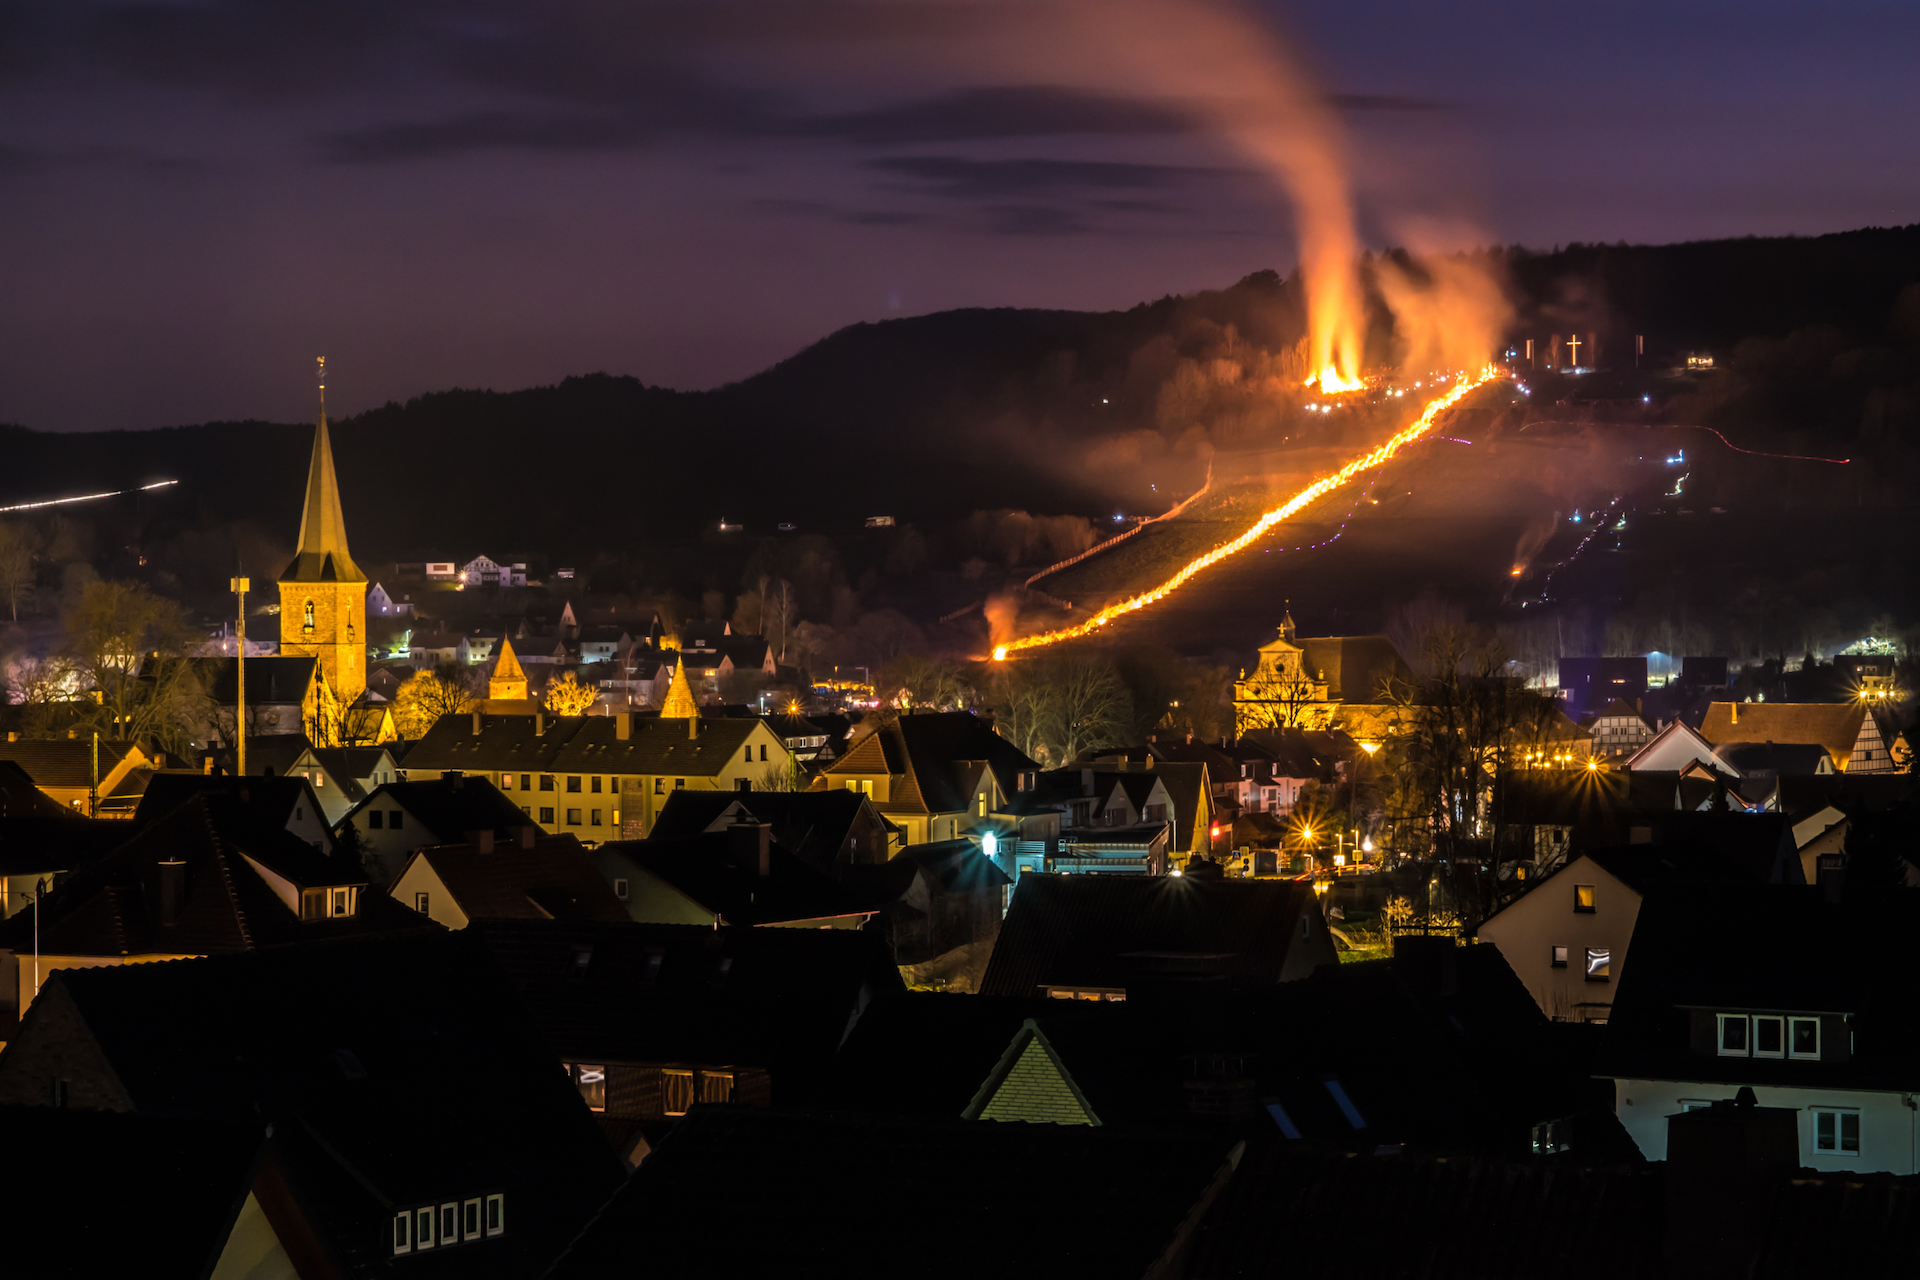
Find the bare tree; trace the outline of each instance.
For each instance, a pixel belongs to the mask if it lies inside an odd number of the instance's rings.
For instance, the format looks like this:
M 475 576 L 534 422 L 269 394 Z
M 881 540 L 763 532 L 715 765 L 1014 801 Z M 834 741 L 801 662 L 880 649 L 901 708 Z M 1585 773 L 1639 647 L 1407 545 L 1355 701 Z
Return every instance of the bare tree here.
M 35 591 L 36 577 L 34 564 L 36 543 L 28 527 L 18 522 L 0 522 L 0 590 L 6 594 L 11 619 L 17 623 L 21 605 L 30 601 Z
M 148 739 L 184 756 L 201 717 L 203 696 L 191 665 L 183 659 L 201 641 L 179 603 L 157 596 L 142 584 L 113 581 L 86 582 L 65 619 L 65 642 L 61 656 L 84 694 L 91 695 L 92 707 L 80 725 L 105 737 L 125 740 Z
M 444 715 L 459 715 L 471 712 L 478 703 L 472 684 L 471 673 L 456 664 L 443 664 L 436 668 L 416 673 L 396 690 L 393 706 L 397 733 L 410 740 L 420 738 Z

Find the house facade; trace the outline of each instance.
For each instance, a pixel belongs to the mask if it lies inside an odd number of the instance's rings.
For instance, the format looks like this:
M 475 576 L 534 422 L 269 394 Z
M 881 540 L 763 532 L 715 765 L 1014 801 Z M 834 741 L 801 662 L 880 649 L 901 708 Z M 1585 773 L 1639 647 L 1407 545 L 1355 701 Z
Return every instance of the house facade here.
M 1617 851 L 1582 853 L 1485 921 L 1478 930 L 1480 941 L 1496 946 L 1546 1015 L 1556 1021 L 1605 1023 L 1611 1015 L 1614 984 L 1624 972 L 1628 949 L 1642 901 L 1642 859 Z

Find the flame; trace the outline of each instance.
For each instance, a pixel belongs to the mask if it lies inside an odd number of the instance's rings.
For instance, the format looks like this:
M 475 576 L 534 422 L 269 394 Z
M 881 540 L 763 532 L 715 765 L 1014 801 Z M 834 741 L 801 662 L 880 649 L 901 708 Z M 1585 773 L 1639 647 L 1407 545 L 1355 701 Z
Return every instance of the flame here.
M 1372 451 L 1347 463 L 1338 471 L 1318 479 L 1277 508 L 1264 514 L 1251 528 L 1238 537 L 1195 558 L 1160 586 L 1106 608 L 1077 625 L 1010 640 L 993 648 L 993 661 L 1005 661 L 1011 653 L 1090 635 L 1118 617 L 1133 613 L 1165 598 L 1198 573 L 1253 544 L 1275 526 L 1359 474 L 1382 465 L 1404 447 L 1431 432 L 1439 414 L 1498 375 L 1498 369 L 1488 365 L 1476 378 L 1459 378 L 1451 391 L 1429 402 L 1415 422 Z
M 1328 365 L 1320 372 L 1306 381 L 1305 387 L 1317 387 L 1324 393 L 1330 394 L 1362 390 L 1365 386 L 1364 381 L 1357 377 L 1345 377 L 1332 365 Z

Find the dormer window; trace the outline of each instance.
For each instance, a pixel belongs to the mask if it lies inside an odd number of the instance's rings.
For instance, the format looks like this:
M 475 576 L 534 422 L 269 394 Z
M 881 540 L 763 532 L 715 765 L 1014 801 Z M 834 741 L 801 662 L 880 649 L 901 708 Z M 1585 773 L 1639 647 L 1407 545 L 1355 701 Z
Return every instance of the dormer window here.
M 353 885 L 326 888 L 304 889 L 301 894 L 301 919 L 305 921 L 316 921 L 354 916 L 357 910 L 358 890 Z

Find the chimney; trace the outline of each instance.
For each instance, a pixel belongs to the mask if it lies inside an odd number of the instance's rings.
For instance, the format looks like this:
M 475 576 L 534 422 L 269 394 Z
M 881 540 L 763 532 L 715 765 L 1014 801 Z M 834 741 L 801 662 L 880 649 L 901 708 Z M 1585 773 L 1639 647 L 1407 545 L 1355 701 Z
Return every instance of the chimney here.
M 700 722 L 698 715 L 694 715 L 687 718 L 688 734 L 689 741 L 694 741 L 698 739 Z
M 177 922 L 184 904 L 186 863 L 178 859 L 163 861 L 158 864 L 158 894 L 159 924 L 170 927 Z
M 1738 720 L 1738 713 L 1739 703 L 1735 701 L 1729 704 L 1731 709 L 1731 723 L 1737 726 Z
M 1734 1099 L 1718 1099 L 1708 1107 L 1668 1116 L 1665 1171 L 1666 1229 L 1664 1245 L 1667 1274 L 1696 1276 L 1706 1280 L 1747 1275 L 1752 1262 L 1751 1243 L 1760 1233 L 1778 1188 L 1800 1165 L 1798 1113 L 1795 1109 L 1758 1107 L 1752 1088 L 1742 1086 Z M 1749 1242 L 1745 1247 L 1728 1245 L 1736 1240 Z
M 758 876 L 764 878 L 770 875 L 770 826 L 743 814 L 734 818 L 727 828 L 729 857 L 737 864 L 749 869 Z
M 1091 796 L 1094 792 L 1093 771 L 1089 769 L 1081 769 L 1082 796 Z
M 623 712 L 615 715 L 616 729 L 616 739 L 620 741 L 626 741 L 630 739 L 633 719 L 632 712 Z
M 543 711 L 536 711 L 534 718 L 535 737 L 539 737 L 544 736 L 546 718 Z
M 536 840 L 538 833 L 538 828 L 531 825 L 519 827 L 519 845 L 524 850 L 531 850 L 535 848 Z
M 476 710 L 472 713 L 471 736 L 476 737 L 481 736 L 483 727 L 482 712 Z
M 484 855 L 494 853 L 494 832 L 490 829 L 470 831 L 466 833 L 467 842 L 479 853 Z

